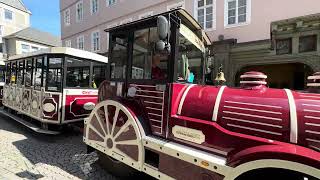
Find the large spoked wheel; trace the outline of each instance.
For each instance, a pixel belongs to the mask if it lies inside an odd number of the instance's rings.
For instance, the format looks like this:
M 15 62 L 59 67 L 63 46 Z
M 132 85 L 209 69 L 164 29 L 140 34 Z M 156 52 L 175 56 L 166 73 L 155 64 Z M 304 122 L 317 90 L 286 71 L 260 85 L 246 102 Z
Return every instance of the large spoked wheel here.
M 111 100 L 106 100 L 98 104 L 91 113 L 89 117 L 85 122 L 85 137 L 84 141 L 90 146 L 98 150 L 101 164 L 113 174 L 122 176 L 127 174 L 131 174 L 131 168 L 125 166 L 125 164 L 140 171 L 143 163 L 144 149 L 142 143 L 142 136 L 144 136 L 144 132 L 140 132 L 139 125 L 130 110 L 118 102 Z

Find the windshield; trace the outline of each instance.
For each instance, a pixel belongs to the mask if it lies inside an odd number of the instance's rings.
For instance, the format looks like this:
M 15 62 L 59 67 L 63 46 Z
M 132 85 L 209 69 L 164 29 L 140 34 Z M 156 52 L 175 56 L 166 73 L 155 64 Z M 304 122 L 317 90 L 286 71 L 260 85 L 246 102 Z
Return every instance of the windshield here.
M 197 35 L 192 32 L 192 31 L 182 24 L 181 25 L 179 32 L 178 58 L 177 59 L 178 63 L 177 74 L 178 81 L 185 81 L 191 83 L 201 83 L 202 79 L 202 72 L 203 74 L 202 64 L 204 57 L 205 48 L 203 43 L 204 42 L 199 39 Z

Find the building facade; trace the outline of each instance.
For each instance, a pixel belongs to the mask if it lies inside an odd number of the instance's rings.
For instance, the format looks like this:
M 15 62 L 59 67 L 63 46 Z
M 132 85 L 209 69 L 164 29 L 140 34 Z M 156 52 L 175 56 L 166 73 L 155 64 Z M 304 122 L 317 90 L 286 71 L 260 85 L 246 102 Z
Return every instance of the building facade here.
M 4 46 L 4 42 L 3 37 L 21 30 L 26 28 L 30 26 L 30 17 L 31 13 L 25 6 L 22 1 L 18 0 L 0 0 L 0 58 L 2 58 L 5 47 Z
M 51 47 L 61 46 L 61 42 L 60 37 L 55 36 L 49 33 L 38 30 L 34 28 L 29 27 L 24 29 L 17 32 L 11 34 L 2 38 L 5 43 L 5 48 L 4 52 L 8 58 L 9 56 L 26 53 L 43 49 Z
M 256 0 L 60 0 L 60 6 L 62 41 L 63 45 L 95 52 L 103 54 L 106 54 L 108 49 L 108 35 L 104 29 L 156 14 L 179 7 L 184 8 L 201 24 L 208 34 L 213 42 L 212 48 L 213 56 L 211 59 L 214 67 L 215 73 L 221 65 L 226 77 L 228 85 L 237 85 L 239 74 L 245 71 L 252 70 L 258 70 L 263 71 L 269 75 L 268 81 L 271 87 L 283 87 L 295 89 L 301 89 L 304 82 L 306 74 L 320 70 L 316 62 L 320 62 L 318 58 L 319 48 L 320 44 L 314 49 L 304 52 L 297 51 L 300 42 L 299 38 L 310 43 L 314 42 L 319 43 L 320 35 L 315 22 L 314 25 L 315 29 L 311 30 L 307 28 L 299 29 L 299 31 L 286 31 L 287 35 L 285 39 L 293 38 L 289 42 L 292 50 L 287 53 L 277 53 L 277 46 L 286 45 L 286 41 L 281 41 L 284 37 L 284 32 L 278 33 L 277 28 L 270 28 L 273 27 L 280 27 L 286 19 L 290 19 L 303 27 L 308 20 L 300 22 L 300 19 L 316 13 L 320 12 L 320 2 L 317 0 L 306 0 L 302 2 L 297 0 L 270 0 L 266 1 Z M 280 75 L 282 80 L 276 81 L 273 79 L 279 79 L 279 72 L 288 72 L 285 77 Z M 300 79 L 298 84 L 294 84 L 293 79 Z M 313 36 L 303 38 L 302 34 Z M 271 32 L 275 35 L 271 39 Z M 273 43 L 278 41 L 278 45 Z M 306 70 L 301 72 L 301 68 Z M 286 82 L 290 78 L 290 82 Z

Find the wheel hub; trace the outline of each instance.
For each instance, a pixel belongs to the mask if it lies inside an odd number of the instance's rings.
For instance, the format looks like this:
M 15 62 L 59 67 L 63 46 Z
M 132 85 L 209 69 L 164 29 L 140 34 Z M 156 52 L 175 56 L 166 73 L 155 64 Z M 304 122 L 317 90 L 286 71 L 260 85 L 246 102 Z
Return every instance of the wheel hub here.
M 108 138 L 106 143 L 108 148 L 111 149 L 113 146 L 113 142 L 111 138 Z

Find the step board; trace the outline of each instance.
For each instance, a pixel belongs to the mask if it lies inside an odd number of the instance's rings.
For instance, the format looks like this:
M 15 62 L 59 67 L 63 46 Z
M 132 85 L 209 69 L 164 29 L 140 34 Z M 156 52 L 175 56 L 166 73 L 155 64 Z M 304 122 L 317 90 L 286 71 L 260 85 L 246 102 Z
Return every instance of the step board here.
M 12 114 L 8 112 L 3 109 L 0 109 L 0 114 L 2 114 L 12 119 L 21 124 L 38 133 L 45 134 L 53 135 L 57 135 L 61 133 L 62 132 L 56 131 L 46 130 L 39 127 L 34 124 L 31 123 L 27 121 L 22 119 L 23 118 L 17 117 L 18 116 Z

